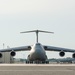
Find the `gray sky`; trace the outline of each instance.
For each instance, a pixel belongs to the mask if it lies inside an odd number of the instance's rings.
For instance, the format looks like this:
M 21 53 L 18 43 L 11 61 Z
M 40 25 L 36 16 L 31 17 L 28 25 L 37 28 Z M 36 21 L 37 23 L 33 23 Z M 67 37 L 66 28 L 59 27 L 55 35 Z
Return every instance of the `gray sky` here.
M 46 34 L 40 33 L 39 36 L 39 42 L 46 45 L 50 45 L 54 46 L 63 47 L 71 48 L 75 49 L 75 0 L 0 0 L 0 48 L 3 48 L 2 44 L 5 43 L 5 48 L 9 45 L 11 47 L 18 46 L 31 45 L 35 43 L 36 42 L 35 38 L 35 34 L 34 33 L 26 34 L 20 34 L 21 31 L 31 30 L 38 29 L 52 31 L 56 33 L 52 35 L 53 34 Z M 59 57 L 59 54 L 57 53 L 56 53 L 51 52 L 47 53 L 49 57 L 53 58 L 54 57 Z M 65 58 L 66 56 L 70 56 L 72 55 L 68 53 L 67 55 L 67 52 Z M 22 51 L 20 55 L 22 56 L 24 55 L 24 51 L 22 54 Z M 26 51 L 25 57 L 28 53 Z M 17 58 L 19 55 L 18 53 Z

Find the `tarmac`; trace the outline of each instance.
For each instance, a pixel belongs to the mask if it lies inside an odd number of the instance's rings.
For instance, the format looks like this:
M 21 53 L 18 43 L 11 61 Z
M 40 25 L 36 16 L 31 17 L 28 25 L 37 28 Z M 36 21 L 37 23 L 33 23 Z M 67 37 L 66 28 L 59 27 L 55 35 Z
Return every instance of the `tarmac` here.
M 0 64 L 0 75 L 75 75 L 75 64 Z

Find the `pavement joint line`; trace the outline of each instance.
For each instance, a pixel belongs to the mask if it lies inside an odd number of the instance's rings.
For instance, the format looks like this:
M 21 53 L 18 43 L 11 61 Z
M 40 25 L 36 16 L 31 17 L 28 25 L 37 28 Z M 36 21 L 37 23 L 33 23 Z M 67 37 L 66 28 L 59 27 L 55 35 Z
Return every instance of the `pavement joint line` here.
M 40 72 L 44 72 L 49 71 L 47 72 L 51 71 L 55 72 L 53 71 L 59 71 L 66 72 L 66 71 L 70 72 L 74 70 L 0 70 L 0 72 L 19 72 L 17 71 L 21 72 L 19 71 L 25 72 L 23 71 L 27 72 L 26 71 L 30 72 L 28 71 L 37 72 L 35 71 Z

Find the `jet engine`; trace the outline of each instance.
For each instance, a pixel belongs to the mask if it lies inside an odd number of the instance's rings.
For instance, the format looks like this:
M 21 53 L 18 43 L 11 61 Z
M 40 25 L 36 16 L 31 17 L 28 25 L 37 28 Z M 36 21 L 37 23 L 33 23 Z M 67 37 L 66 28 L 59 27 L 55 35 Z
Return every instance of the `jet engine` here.
M 44 46 L 44 49 L 47 49 L 47 46 Z
M 72 58 L 75 58 L 75 52 L 72 56 Z
M 30 60 L 30 55 L 28 55 L 27 59 Z
M 3 55 L 1 54 L 3 53 L 0 53 L 0 57 L 1 59 Z
M 16 54 L 16 52 L 15 51 L 11 51 L 10 55 L 13 56 L 17 55 Z
M 65 52 L 62 51 L 58 54 L 62 57 L 65 56 Z

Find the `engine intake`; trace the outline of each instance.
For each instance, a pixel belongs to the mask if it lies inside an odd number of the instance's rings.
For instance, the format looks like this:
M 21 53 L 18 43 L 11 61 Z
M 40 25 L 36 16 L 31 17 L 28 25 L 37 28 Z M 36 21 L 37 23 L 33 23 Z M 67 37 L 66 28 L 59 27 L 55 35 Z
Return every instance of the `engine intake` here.
M 1 54 L 3 53 L 0 53 L 0 57 L 1 59 L 3 55 Z
M 65 56 L 65 52 L 62 51 L 58 54 L 62 57 Z
M 44 46 L 45 51 L 47 48 L 47 46 Z
M 75 58 L 75 52 L 72 56 L 72 58 Z
M 9 54 L 12 56 L 15 56 L 16 54 L 17 53 L 13 51 Z

